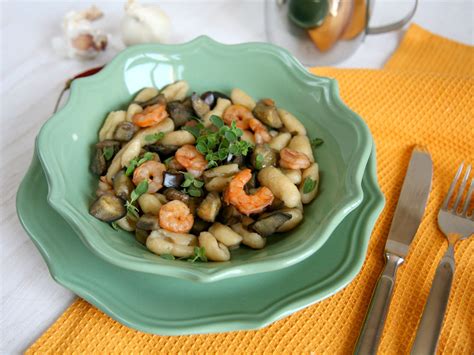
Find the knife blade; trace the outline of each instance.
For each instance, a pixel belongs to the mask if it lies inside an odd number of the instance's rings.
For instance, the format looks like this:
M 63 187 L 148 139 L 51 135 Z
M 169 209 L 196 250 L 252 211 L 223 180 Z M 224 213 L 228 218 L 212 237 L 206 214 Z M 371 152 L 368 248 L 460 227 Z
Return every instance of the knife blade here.
M 376 354 L 380 341 L 394 288 L 397 269 L 402 264 L 420 224 L 427 204 L 432 182 L 433 166 L 430 154 L 424 149 L 420 147 L 415 147 L 412 153 L 393 218 L 385 247 L 385 256 L 386 262 L 385 267 L 377 282 L 361 332 L 355 348 L 355 354 Z
M 431 157 L 426 151 L 419 147 L 415 147 L 412 153 L 410 161 L 393 218 L 385 247 L 386 252 L 405 258 L 408 252 L 409 247 L 417 231 L 424 213 L 431 188 L 433 168 Z

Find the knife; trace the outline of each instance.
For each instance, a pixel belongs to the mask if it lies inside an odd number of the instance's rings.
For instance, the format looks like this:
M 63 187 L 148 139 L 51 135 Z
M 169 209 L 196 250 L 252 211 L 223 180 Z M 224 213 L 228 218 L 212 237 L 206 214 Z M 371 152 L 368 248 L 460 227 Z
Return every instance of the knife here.
M 411 243 L 417 231 L 424 213 L 431 187 L 433 170 L 431 155 L 421 147 L 414 147 L 402 187 L 398 203 L 392 221 L 385 247 L 385 253 L 386 265 L 377 282 L 365 320 L 355 348 L 355 354 L 376 354 L 380 342 L 394 287 L 397 269 L 404 261 Z

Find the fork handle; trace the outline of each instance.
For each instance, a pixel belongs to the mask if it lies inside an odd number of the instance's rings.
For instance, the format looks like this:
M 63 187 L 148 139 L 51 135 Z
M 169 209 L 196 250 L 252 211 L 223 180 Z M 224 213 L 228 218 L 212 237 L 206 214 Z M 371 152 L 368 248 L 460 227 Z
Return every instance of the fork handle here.
M 446 309 L 453 279 L 455 267 L 454 258 L 454 247 L 449 243 L 448 249 L 438 265 L 429 295 L 422 316 L 411 352 L 412 355 L 425 354 L 435 354 L 441 329 L 443 322 Z

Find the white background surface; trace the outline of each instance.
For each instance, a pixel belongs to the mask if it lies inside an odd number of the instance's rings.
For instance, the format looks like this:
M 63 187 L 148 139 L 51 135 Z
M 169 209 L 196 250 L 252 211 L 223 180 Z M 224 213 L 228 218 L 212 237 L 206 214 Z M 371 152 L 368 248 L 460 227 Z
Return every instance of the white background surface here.
M 39 1 L 29 2 L 0 0 L 0 68 L 1 72 L 0 91 L 0 171 L 1 176 L 0 245 L 1 272 L 0 345 L 0 353 L 18 353 L 24 351 L 64 311 L 74 298 L 73 294 L 53 281 L 39 253 L 19 224 L 15 210 L 15 197 L 18 186 L 29 165 L 37 132 L 50 115 L 57 96 L 66 79 L 88 68 L 103 64 L 115 54 L 116 50 L 112 49 L 104 56 L 92 62 L 80 62 L 58 58 L 53 52 L 50 45 L 51 37 L 57 35 L 63 14 L 68 10 L 84 8 L 92 2 L 76 1 Z M 206 34 L 222 42 L 265 41 L 263 1 L 228 1 L 167 0 L 157 1 L 170 16 L 174 27 L 173 42 L 181 42 L 189 40 L 200 34 Z M 468 44 L 473 44 L 474 0 L 422 0 L 414 21 L 431 31 Z M 368 37 L 355 55 L 338 66 L 380 68 L 396 47 L 403 33 L 399 32 Z M 373 19 L 374 25 L 399 18 L 410 6 L 411 0 L 378 0 Z M 96 4 L 105 12 L 104 28 L 114 35 L 118 43 L 118 22 L 122 14 L 123 2 L 96 0 Z

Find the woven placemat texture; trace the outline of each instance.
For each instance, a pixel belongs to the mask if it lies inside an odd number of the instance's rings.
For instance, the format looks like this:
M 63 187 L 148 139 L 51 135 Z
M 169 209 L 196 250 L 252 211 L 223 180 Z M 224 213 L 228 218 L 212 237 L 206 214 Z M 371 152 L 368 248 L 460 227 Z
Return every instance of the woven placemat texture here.
M 359 275 L 341 292 L 258 331 L 242 331 L 218 334 L 170 337 L 145 334 L 125 327 L 81 299 L 76 300 L 66 311 L 29 349 L 26 353 L 59 352 L 73 353 L 136 352 L 251 353 L 308 352 L 334 354 L 349 354 L 354 347 L 376 280 L 383 266 L 383 249 L 412 148 L 416 143 L 428 147 L 434 162 L 433 188 L 426 213 L 406 261 L 399 270 L 393 298 L 380 347 L 380 354 L 404 354 L 409 352 L 436 267 L 448 245 L 436 224 L 437 211 L 457 167 L 461 161 L 474 163 L 474 114 L 473 110 L 474 84 L 472 73 L 467 67 L 471 65 L 474 54 L 473 48 L 455 43 L 431 34 L 416 26 L 411 26 L 397 52 L 389 62 L 386 70 L 354 70 L 323 68 L 312 70 L 315 74 L 337 78 L 344 102 L 364 118 L 373 133 L 377 150 L 378 179 L 387 200 L 386 206 L 376 225 L 371 238 L 365 263 Z M 439 352 L 449 354 L 474 354 L 474 239 L 461 242 L 456 248 L 457 267 L 453 287 L 439 344 Z

